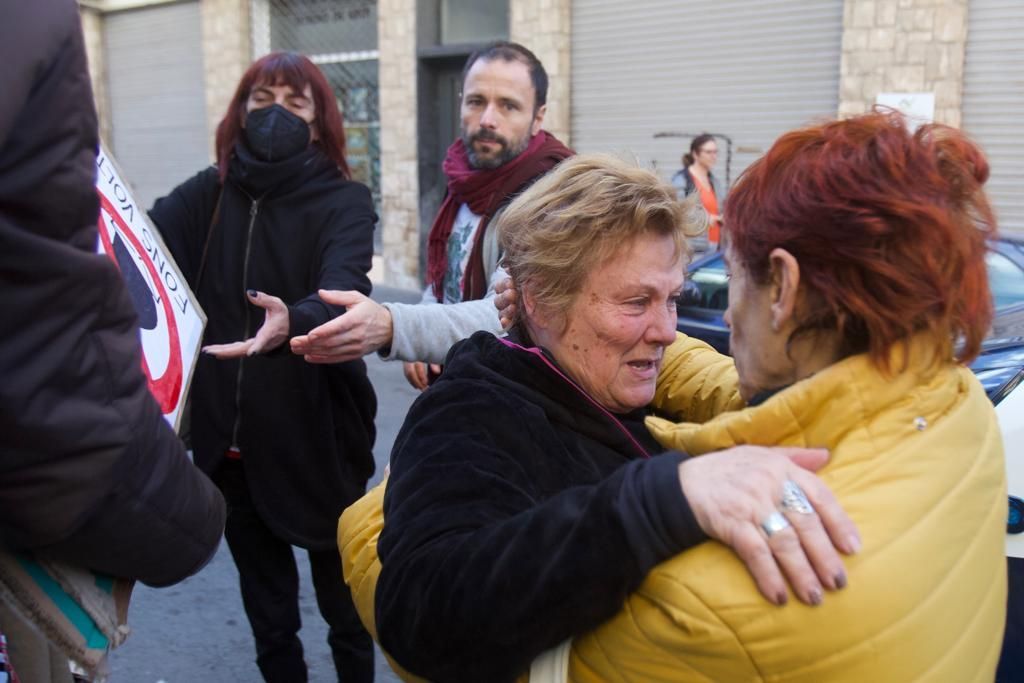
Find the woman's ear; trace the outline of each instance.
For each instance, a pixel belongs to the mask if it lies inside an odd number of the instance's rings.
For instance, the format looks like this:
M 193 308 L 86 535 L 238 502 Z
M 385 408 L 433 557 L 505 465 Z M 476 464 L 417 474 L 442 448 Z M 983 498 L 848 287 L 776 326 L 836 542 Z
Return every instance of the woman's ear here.
M 775 248 L 769 254 L 772 281 L 771 300 L 771 323 L 773 331 L 778 332 L 786 327 L 793 321 L 798 299 L 800 280 L 800 271 L 799 264 L 793 255 L 785 249 Z
M 528 321 L 530 327 L 543 329 L 546 325 L 545 317 L 542 314 L 541 307 L 537 306 L 537 301 L 528 287 L 519 287 L 519 294 L 522 305 L 522 314 L 519 318 L 524 321 Z
M 550 308 L 539 304 L 528 287 L 519 287 L 519 294 L 523 306 L 520 320 L 533 341 L 541 345 L 546 345 L 549 341 L 548 336 L 553 327 L 553 322 Z

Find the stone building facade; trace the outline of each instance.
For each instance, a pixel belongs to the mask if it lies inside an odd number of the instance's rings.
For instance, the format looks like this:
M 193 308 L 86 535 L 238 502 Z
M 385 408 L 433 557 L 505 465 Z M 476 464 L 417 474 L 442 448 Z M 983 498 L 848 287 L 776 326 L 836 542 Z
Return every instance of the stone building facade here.
M 971 0 L 843 0 L 837 115 L 851 115 L 869 110 L 880 92 L 935 94 L 935 120 L 957 126 L 962 122 L 965 52 Z M 425 233 L 429 228 L 429 203 L 424 204 L 424 177 L 434 181 L 432 161 L 423 159 L 422 140 L 432 132 L 424 124 L 423 103 L 424 52 L 416 37 L 422 36 L 424 6 L 436 7 L 445 0 L 375 0 L 377 7 L 379 89 L 380 247 L 371 278 L 408 289 L 420 287 Z M 530 46 L 544 63 L 550 75 L 546 128 L 572 145 L 573 6 L 583 0 L 508 0 L 508 38 Z M 207 129 L 212 145 L 213 133 L 239 76 L 253 58 L 253 0 L 199 0 Z M 107 134 L 111 125 L 105 83 L 104 16 L 111 12 L 162 2 L 140 0 L 80 0 L 101 124 Z M 426 58 L 444 58 L 454 63 L 462 53 L 433 50 Z M 799 50 L 799 41 L 793 40 L 793 50 Z
M 839 116 L 866 112 L 874 103 L 877 95 L 884 92 L 911 93 L 930 92 L 935 94 L 935 121 L 959 127 L 961 120 L 965 51 L 967 39 L 968 0 L 846 0 L 844 6 Z

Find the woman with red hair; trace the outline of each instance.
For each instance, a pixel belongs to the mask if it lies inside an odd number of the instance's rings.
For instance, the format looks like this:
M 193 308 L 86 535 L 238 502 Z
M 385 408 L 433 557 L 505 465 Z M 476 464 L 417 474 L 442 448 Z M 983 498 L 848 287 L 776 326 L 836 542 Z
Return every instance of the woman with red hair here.
M 303 334 L 344 312 L 318 298 L 318 289 L 356 290 L 368 295 L 375 212 L 369 189 L 349 178 L 342 120 L 334 94 L 320 70 L 304 56 L 279 51 L 259 59 L 244 73 L 216 133 L 217 165 L 202 171 L 156 203 L 150 214 L 208 316 L 203 353 L 196 366 L 191 393 L 191 432 L 195 463 L 217 482 L 230 506 L 225 536 L 239 571 L 242 599 L 254 634 L 259 668 L 267 681 L 306 681 L 307 672 L 299 639 L 298 577 L 292 545 L 308 550 L 318 605 L 330 628 L 328 638 L 339 677 L 347 682 L 373 680 L 373 643 L 361 625 L 344 584 L 334 540 L 339 513 L 362 494 L 375 465 L 372 456 L 376 399 L 362 360 L 320 366 L 308 364 L 284 345 L 290 337 Z
M 879 112 L 786 133 L 737 182 L 726 209 L 726 259 L 730 272 L 728 322 L 740 391 L 748 406 L 702 423 L 685 423 L 691 391 L 676 378 L 685 359 L 680 342 L 667 350 L 654 405 L 674 421 L 649 417 L 648 425 L 662 445 L 696 456 L 740 444 L 820 446 L 831 450 L 830 462 L 818 472 L 861 531 L 862 549 L 846 561 L 848 587 L 811 606 L 793 601 L 781 608 L 762 600 L 740 560 L 725 546 L 711 541 L 657 566 L 616 617 L 572 642 L 570 680 L 861 681 L 993 681 L 1005 619 L 1006 567 L 1003 549 L 1006 509 L 1003 451 L 994 412 L 982 388 L 965 364 L 976 356 L 993 314 L 985 267 L 986 240 L 994 235 L 994 215 L 982 189 L 989 166 L 979 150 L 956 129 L 933 124 L 909 133 L 900 114 Z M 770 544 L 795 543 L 792 526 L 813 509 L 810 501 L 788 491 L 761 524 Z

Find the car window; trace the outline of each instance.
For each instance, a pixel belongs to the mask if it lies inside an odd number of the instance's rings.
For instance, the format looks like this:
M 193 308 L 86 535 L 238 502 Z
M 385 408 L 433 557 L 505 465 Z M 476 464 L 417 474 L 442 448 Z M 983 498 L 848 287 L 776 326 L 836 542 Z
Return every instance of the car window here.
M 688 307 L 700 308 L 709 310 L 724 311 L 728 305 L 728 279 L 726 273 L 724 261 L 721 257 L 717 257 L 689 272 L 688 278 L 696 287 L 699 292 L 699 300 L 695 297 L 687 299 L 686 303 Z
M 987 256 L 987 262 L 990 287 L 996 309 L 1007 305 L 1024 301 L 1024 270 L 1010 259 L 998 252 L 990 251 Z

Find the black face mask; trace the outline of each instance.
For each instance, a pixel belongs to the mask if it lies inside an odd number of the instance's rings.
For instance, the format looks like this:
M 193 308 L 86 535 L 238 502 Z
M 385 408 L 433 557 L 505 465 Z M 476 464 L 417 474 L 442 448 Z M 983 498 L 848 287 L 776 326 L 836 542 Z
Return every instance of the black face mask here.
M 310 127 L 305 121 L 278 104 L 252 110 L 246 116 L 244 132 L 249 148 L 256 157 L 268 162 L 275 162 L 295 156 L 305 150 L 310 142 Z

